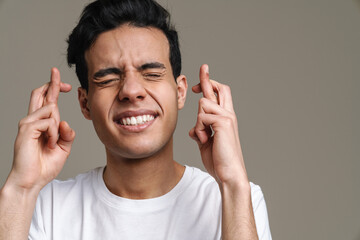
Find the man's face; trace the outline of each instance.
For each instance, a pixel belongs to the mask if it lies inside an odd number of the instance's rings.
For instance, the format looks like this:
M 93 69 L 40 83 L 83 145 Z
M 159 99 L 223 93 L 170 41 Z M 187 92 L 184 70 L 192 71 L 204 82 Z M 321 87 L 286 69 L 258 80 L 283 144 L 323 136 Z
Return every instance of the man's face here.
M 182 108 L 185 101 L 187 85 L 185 76 L 178 77 L 176 85 L 169 59 L 169 45 L 166 36 L 159 30 L 155 28 L 142 28 L 126 25 L 122 25 L 116 29 L 100 34 L 94 44 L 85 54 L 88 70 L 89 87 L 88 93 L 83 89 L 79 88 L 79 100 L 85 117 L 92 120 L 96 131 L 100 139 L 104 144 L 108 152 L 116 156 L 127 158 L 142 158 L 151 156 L 172 144 L 172 136 L 176 126 L 178 109 Z

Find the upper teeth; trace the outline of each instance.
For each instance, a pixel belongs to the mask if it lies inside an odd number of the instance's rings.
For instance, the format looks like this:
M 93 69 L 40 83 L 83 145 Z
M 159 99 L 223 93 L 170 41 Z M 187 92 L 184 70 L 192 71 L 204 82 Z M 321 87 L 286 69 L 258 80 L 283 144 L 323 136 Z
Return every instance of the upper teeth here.
M 146 122 L 150 121 L 154 119 L 154 116 L 152 115 L 140 115 L 142 116 L 130 117 L 122 118 L 120 121 L 121 124 L 126 125 L 137 125 L 142 124 Z

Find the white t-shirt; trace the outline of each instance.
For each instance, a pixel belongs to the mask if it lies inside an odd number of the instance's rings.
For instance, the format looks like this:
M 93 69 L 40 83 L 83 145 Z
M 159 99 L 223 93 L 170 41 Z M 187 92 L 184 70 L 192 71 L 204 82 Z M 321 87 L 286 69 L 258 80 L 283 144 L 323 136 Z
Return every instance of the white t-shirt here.
M 45 239 L 62 240 L 98 240 L 103 239 L 107 240 L 118 239 L 133 240 L 137 239 L 146 240 L 168 239 L 175 240 L 192 240 L 221 239 L 221 195 L 216 181 L 208 174 L 196 168 L 187 166 L 180 181 L 171 191 L 164 195 L 156 198 L 140 200 L 133 200 L 120 197 L 113 194 L 108 190 L 103 180 L 103 173 L 104 167 L 97 168 L 87 173 L 81 174 L 74 179 L 63 181 L 54 180 L 43 189 L 38 198 L 33 216 L 28 239 L 41 240 Z M 259 186 L 251 183 L 252 202 L 259 239 L 271 239 L 266 206 L 262 192 Z

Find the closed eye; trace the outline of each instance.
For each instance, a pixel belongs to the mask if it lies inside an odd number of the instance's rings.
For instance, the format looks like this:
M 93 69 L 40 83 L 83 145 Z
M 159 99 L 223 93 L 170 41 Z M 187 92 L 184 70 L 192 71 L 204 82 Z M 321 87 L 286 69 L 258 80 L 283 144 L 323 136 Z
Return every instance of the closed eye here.
M 109 84 L 118 80 L 120 79 L 118 78 L 114 79 L 105 80 L 100 82 L 96 82 L 94 83 L 100 86 L 104 86 L 109 85 Z
M 151 77 L 161 77 L 161 75 L 159 74 L 147 74 L 144 76 Z
M 156 73 L 146 73 L 145 75 L 144 73 L 144 78 L 150 80 L 158 80 L 162 78 L 164 74 Z

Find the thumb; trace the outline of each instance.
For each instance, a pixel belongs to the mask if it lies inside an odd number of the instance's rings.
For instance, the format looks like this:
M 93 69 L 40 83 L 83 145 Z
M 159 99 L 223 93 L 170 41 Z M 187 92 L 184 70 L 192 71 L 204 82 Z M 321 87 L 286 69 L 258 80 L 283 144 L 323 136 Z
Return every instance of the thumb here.
M 201 144 L 202 145 L 198 137 L 195 132 L 195 127 L 193 128 L 189 131 L 189 135 L 198 145 L 200 149 Z
M 72 144 L 74 140 L 75 136 L 75 131 L 72 129 L 70 127 L 68 123 L 64 121 L 62 121 L 61 123 L 60 121 L 59 129 L 60 137 L 59 135 L 58 145 L 65 151 L 69 153 L 70 153 Z

